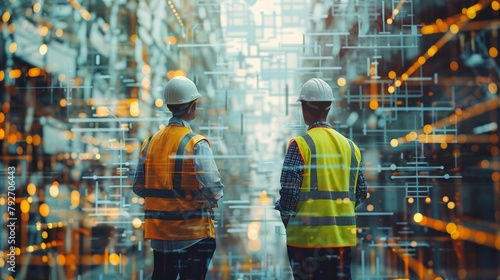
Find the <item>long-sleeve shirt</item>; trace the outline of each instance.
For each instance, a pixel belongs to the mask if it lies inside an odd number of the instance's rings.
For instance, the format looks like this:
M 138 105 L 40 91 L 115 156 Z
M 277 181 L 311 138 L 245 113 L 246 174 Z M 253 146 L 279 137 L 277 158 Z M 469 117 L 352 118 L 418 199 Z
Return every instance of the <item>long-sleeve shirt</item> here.
M 302 178 L 304 162 L 301 156 L 297 143 L 293 140 L 289 146 L 285 157 L 280 180 L 281 186 L 280 193 L 280 197 L 275 204 L 275 209 L 281 212 L 282 217 L 285 221 L 290 216 L 295 216 L 296 212 L 295 209 L 299 198 L 299 194 L 302 183 Z M 356 189 L 356 199 L 355 204 L 356 206 L 364 201 L 367 195 L 367 188 L 365 176 L 361 165 L 358 173 L 358 177 Z M 323 122 L 315 122 L 307 129 L 311 129 L 315 127 L 324 127 L 331 128 L 330 124 Z
M 214 158 L 211 148 L 209 146 L 207 141 L 203 140 L 195 144 L 193 153 L 195 168 L 195 174 L 196 178 L 201 185 L 200 191 L 201 195 L 198 199 L 203 200 L 206 205 L 213 208 L 217 206 L 217 202 L 223 195 L 223 185 Z M 201 239 L 182 241 L 173 241 L 157 240 L 151 239 L 151 246 L 154 250 L 164 252 L 169 252 L 181 250 L 191 246 L 202 240 Z M 144 197 L 144 183 L 139 183 L 144 181 L 143 177 L 145 176 L 144 163 L 144 159 L 141 157 L 137 166 L 136 173 L 134 180 L 133 189 L 134 193 L 141 197 Z M 184 126 L 191 129 L 190 124 L 180 118 L 171 118 L 168 125 L 179 126 Z

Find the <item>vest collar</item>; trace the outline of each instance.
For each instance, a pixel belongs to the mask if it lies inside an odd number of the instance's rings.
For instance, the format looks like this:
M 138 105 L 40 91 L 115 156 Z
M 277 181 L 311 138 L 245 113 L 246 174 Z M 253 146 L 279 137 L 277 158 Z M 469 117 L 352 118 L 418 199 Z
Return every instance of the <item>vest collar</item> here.
M 315 122 L 308 127 L 308 131 L 309 130 L 313 128 L 318 127 L 333 128 L 332 127 L 329 123 L 325 122 L 323 122 L 317 121 L 319 122 Z

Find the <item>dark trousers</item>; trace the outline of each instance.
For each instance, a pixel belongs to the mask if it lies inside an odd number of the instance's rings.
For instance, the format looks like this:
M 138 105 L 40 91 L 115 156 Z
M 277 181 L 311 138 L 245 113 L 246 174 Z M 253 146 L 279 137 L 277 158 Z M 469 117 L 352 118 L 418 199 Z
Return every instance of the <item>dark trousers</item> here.
M 194 245 L 180 251 L 164 253 L 154 250 L 154 269 L 152 277 L 152 280 L 176 280 L 180 273 L 180 280 L 204 280 L 207 273 L 208 268 L 216 247 L 215 239 L 211 238 L 207 238 L 202 240 Z
M 327 279 L 334 279 L 351 280 L 351 275 L 350 267 L 351 263 L 351 247 L 329 248 L 302 248 L 287 246 L 288 256 L 295 280 L 312 279 L 316 280 Z

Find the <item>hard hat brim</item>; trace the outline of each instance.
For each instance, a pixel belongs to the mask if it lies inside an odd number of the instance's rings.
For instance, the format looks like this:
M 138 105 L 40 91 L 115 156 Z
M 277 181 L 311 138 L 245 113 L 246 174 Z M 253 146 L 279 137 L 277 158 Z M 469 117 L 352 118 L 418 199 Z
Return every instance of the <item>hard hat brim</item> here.
M 193 93 L 193 100 L 191 101 L 193 101 L 200 98 L 201 96 L 202 95 L 198 92 L 197 91 L 194 95 Z
M 190 99 L 186 101 L 172 102 L 166 102 L 167 105 L 180 105 L 189 103 L 194 101 L 198 99 L 202 96 L 199 92 L 197 92 L 193 94 Z
M 296 102 L 303 102 L 301 101 L 310 102 L 334 102 L 336 101 L 335 98 L 328 99 L 324 100 L 306 100 L 301 97 L 299 98 L 298 98 Z

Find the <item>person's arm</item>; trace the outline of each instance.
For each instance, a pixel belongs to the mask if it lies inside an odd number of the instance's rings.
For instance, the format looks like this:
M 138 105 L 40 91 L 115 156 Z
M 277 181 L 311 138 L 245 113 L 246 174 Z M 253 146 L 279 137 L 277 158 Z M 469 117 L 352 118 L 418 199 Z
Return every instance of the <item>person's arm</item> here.
M 208 142 L 203 140 L 197 143 L 194 148 L 194 156 L 196 177 L 201 185 L 200 193 L 201 192 L 199 199 L 204 200 L 207 205 L 212 208 L 217 206 L 217 201 L 223 197 L 223 186 L 218 169 L 215 163 L 212 151 L 208 144 Z
M 356 200 L 355 205 L 357 206 L 363 202 L 366 199 L 367 195 L 367 187 L 365 175 L 364 175 L 362 163 L 360 163 L 360 168 L 358 173 L 358 177 L 356 189 Z
M 275 204 L 275 209 L 280 212 L 283 223 L 286 227 L 290 217 L 296 215 L 295 208 L 297 203 L 302 182 L 303 167 L 304 163 L 296 142 L 292 141 L 289 146 L 284 161 L 280 180 L 281 186 L 280 193 L 280 197 Z
M 150 137 L 143 142 L 142 148 L 140 154 L 139 160 L 135 171 L 133 184 L 132 187 L 133 192 L 140 197 L 144 198 L 145 196 L 145 173 L 144 164 L 146 157 L 147 148 L 148 148 L 151 137 Z

